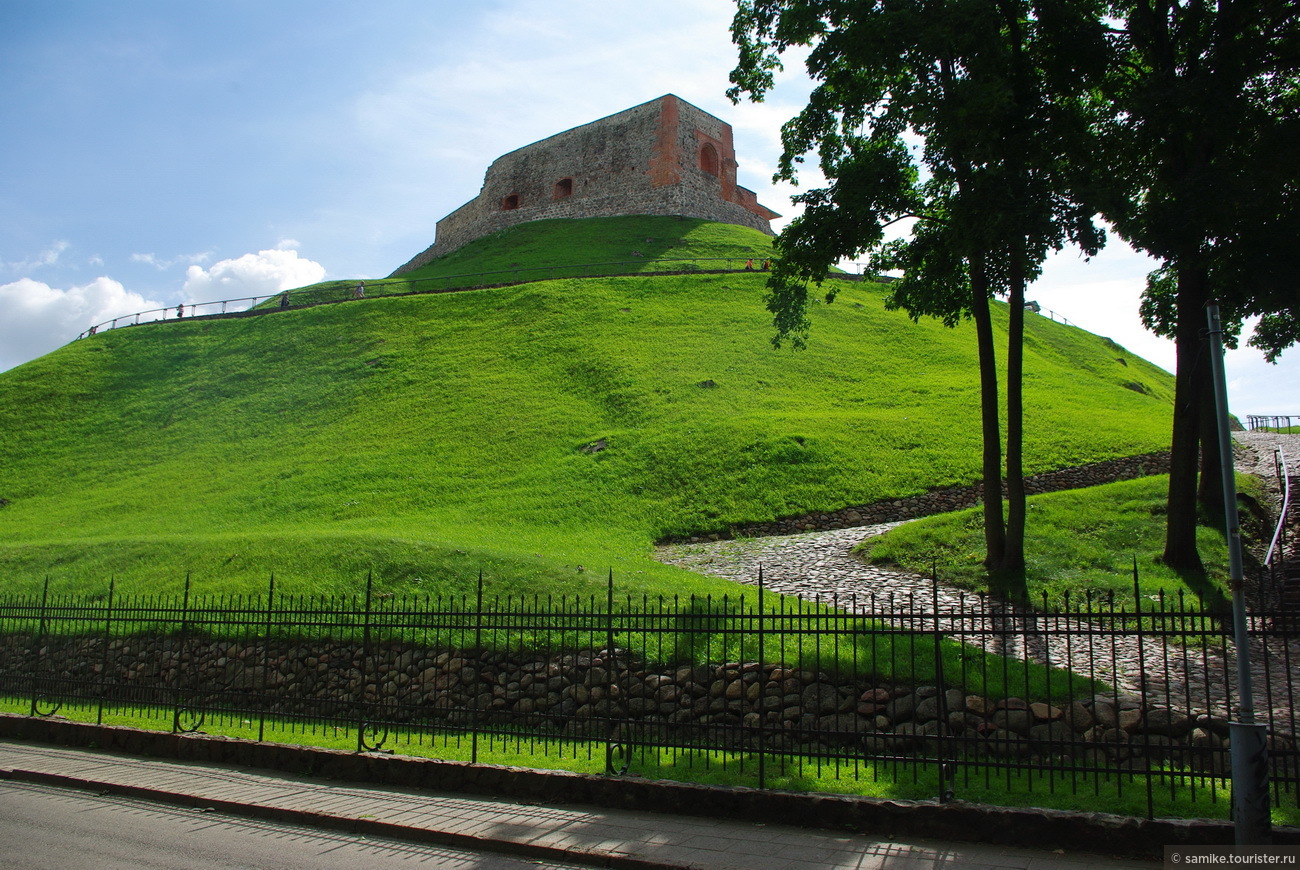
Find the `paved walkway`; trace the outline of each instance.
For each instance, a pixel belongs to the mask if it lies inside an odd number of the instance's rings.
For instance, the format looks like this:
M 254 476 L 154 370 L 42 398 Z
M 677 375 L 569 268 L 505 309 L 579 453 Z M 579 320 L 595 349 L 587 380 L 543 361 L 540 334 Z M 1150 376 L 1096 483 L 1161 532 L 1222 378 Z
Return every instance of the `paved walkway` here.
M 432 792 L 337 784 L 276 773 L 110 755 L 94 751 L 0 741 L 0 791 L 8 780 L 46 783 L 183 805 L 241 816 L 251 816 L 365 834 L 507 853 L 544 860 L 627 868 L 694 868 L 698 870 L 819 870 L 838 867 L 859 870 L 995 870 L 1084 870 L 1091 867 L 1151 868 L 1150 862 L 962 843 L 917 841 L 908 843 L 789 827 L 682 816 L 634 813 L 586 807 L 532 805 Z
M 900 524 L 883 524 L 793 535 L 660 546 L 655 553 L 659 561 L 741 583 L 754 585 L 762 569 L 765 587 L 779 593 L 830 602 L 846 610 L 872 616 L 903 611 L 913 616 L 938 612 L 937 627 L 997 654 L 1026 657 L 1044 664 L 1065 665 L 1102 681 L 1113 682 L 1127 695 L 1183 699 L 1190 712 L 1228 715 L 1227 698 L 1236 694 L 1236 654 L 1167 655 L 1164 645 L 1148 638 L 1145 645 L 1134 636 L 1088 637 L 1087 645 L 1071 646 L 1072 635 L 1088 634 L 1084 625 L 1054 616 L 1051 627 L 1060 634 L 1040 638 L 1035 631 L 1030 644 L 1003 620 L 996 620 L 1000 630 L 980 633 L 996 621 L 973 622 L 970 609 L 987 610 L 971 593 L 918 574 L 868 564 L 852 552 L 857 545 Z M 1275 728 L 1293 734 L 1299 732 L 1291 692 L 1271 688 L 1289 673 L 1291 685 L 1300 685 L 1300 638 L 1287 643 L 1275 638 L 1269 646 L 1258 640 L 1252 644 L 1256 709 L 1269 712 Z M 1257 431 L 1233 433 L 1241 448 L 1237 452 L 1237 470 L 1258 475 L 1276 498 L 1274 446 L 1284 449 L 1293 479 L 1300 459 L 1300 436 Z M 1014 626 L 1015 607 L 1005 611 Z M 1036 623 L 1036 613 L 1025 614 Z

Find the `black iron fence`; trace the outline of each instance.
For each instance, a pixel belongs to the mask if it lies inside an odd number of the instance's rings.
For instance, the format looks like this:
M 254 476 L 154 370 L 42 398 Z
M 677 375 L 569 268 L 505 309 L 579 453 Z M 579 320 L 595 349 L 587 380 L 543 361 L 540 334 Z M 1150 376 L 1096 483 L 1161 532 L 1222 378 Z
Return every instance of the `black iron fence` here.
M 367 580 L 364 594 L 335 598 L 278 594 L 273 581 L 262 596 L 124 595 L 112 586 L 95 598 L 50 593 L 0 597 L 0 699 L 10 712 L 110 722 L 147 720 L 179 732 L 204 731 L 258 739 L 336 741 L 360 751 L 395 749 L 482 761 L 527 755 L 544 768 L 547 757 L 584 756 L 611 772 L 692 778 L 703 765 L 711 775 L 756 786 L 858 790 L 854 783 L 873 783 L 895 796 L 997 800 L 999 795 L 1099 794 L 1109 808 L 1150 815 L 1226 813 L 1229 717 L 1235 671 L 1223 619 L 1186 599 L 1083 599 L 1052 610 L 951 593 L 916 596 L 799 601 L 765 592 L 733 598 L 631 598 L 615 595 L 612 576 L 604 596 L 498 598 L 483 591 L 451 599 L 380 596 Z M 1271 782 L 1276 805 L 1295 815 L 1300 782 L 1292 675 L 1296 636 L 1284 614 L 1258 613 L 1250 617 L 1261 716 L 1269 725 Z

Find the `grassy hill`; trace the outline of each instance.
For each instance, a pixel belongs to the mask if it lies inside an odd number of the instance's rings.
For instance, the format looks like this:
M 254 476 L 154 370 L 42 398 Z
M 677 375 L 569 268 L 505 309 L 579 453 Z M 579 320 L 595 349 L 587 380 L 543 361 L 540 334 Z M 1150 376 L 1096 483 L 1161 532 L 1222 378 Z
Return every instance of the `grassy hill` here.
M 739 269 L 750 259 L 759 270 L 764 259 L 772 257 L 772 237 L 753 229 L 690 218 L 666 216 L 623 216 L 587 219 L 555 219 L 530 222 L 492 234 L 398 277 L 366 281 L 366 296 L 430 292 L 481 285 L 488 286 L 547 279 L 624 274 Z M 291 293 L 295 305 L 349 299 L 357 280 L 326 281 Z M 271 308 L 278 303 L 273 299 L 262 306 Z
M 592 591 L 612 567 L 624 592 L 735 592 L 737 588 L 654 563 L 647 556 L 655 539 L 971 482 L 979 471 L 976 362 L 972 329 L 949 329 L 884 310 L 880 287 L 848 283 L 835 304 L 816 307 L 808 351 L 772 350 L 762 273 L 552 279 L 513 287 L 434 295 L 382 297 L 236 319 L 159 323 L 100 333 L 0 375 L 0 572 L 11 588 L 34 588 L 48 575 L 55 590 L 103 589 L 112 575 L 123 590 L 178 589 L 188 571 L 202 590 L 260 591 L 273 570 L 283 591 L 354 589 L 372 568 L 381 590 L 442 592 L 469 589 L 481 568 L 495 591 L 566 593 Z M 1166 447 L 1172 377 L 1102 338 L 1032 315 L 1026 323 L 1026 463 L 1029 473 Z M 457 251 L 454 269 L 472 271 L 509 254 L 512 233 L 529 240 L 516 250 L 563 252 L 571 261 L 589 262 L 606 248 L 574 241 L 603 223 L 560 221 L 519 227 Z M 767 245 L 767 236 L 739 227 L 683 222 L 673 250 L 703 251 Z M 601 231 L 621 244 L 662 236 L 665 219 L 615 219 Z

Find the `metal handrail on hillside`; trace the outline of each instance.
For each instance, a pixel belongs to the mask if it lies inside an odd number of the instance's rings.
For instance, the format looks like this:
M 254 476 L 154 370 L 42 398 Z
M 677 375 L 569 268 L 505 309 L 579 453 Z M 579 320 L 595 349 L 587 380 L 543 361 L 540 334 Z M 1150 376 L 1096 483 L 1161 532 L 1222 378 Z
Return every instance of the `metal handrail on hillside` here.
M 1273 429 L 1279 431 L 1296 427 L 1300 427 L 1300 414 L 1290 415 L 1285 414 L 1281 415 L 1247 415 L 1247 429 L 1251 430 L 1260 429 Z
M 269 296 L 257 296 L 211 302 L 181 304 L 120 316 L 111 320 L 92 326 L 76 337 L 80 339 L 96 334 L 101 331 L 115 329 L 121 326 L 132 326 L 144 323 L 200 317 L 211 317 L 229 313 L 246 311 L 265 301 L 283 294 L 273 294 Z M 215 306 L 219 306 L 219 311 L 210 311 Z
M 1264 561 L 1265 567 L 1272 567 L 1272 562 L 1279 543 L 1283 535 L 1290 505 L 1290 479 L 1284 454 L 1280 447 L 1275 447 L 1275 461 L 1282 490 L 1282 502 L 1279 514 L 1278 524 L 1270 544 Z
M 350 301 L 360 298 L 354 291 L 360 285 L 370 292 L 390 286 L 417 287 L 397 293 L 379 293 L 385 296 L 431 294 L 498 287 L 549 279 L 634 276 L 650 274 L 723 273 L 768 270 L 771 261 L 756 257 L 717 257 L 713 258 L 664 258 L 534 267 L 520 267 L 454 275 L 417 278 L 392 277 L 380 279 L 341 279 L 322 283 L 314 289 L 299 288 L 266 295 L 219 301 L 183 304 L 120 316 L 91 327 L 76 337 L 81 339 L 105 330 L 151 322 L 269 313 L 281 309 Z M 831 273 L 826 277 L 850 281 L 875 280 L 893 280 L 885 277 L 846 273 Z M 1042 308 L 1039 313 L 1068 326 L 1077 326 L 1062 315 Z M 288 304 L 255 309 L 273 299 L 283 299 L 289 293 Z
M 120 316 L 91 327 L 76 337 L 81 339 L 105 330 L 144 323 L 238 314 L 245 315 L 258 306 L 289 293 L 289 307 L 350 301 L 359 298 L 353 291 L 360 284 L 369 291 L 390 286 L 428 285 L 400 293 L 383 293 L 378 295 L 414 295 L 479 289 L 547 279 L 633 276 L 648 274 L 713 273 L 765 271 L 770 261 L 755 257 L 719 257 L 715 258 L 655 259 L 505 269 L 455 275 L 418 278 L 344 279 L 322 283 L 330 285 L 312 290 L 302 288 L 261 296 L 211 302 L 183 304 Z M 862 275 L 834 275 L 847 280 L 862 280 Z M 269 306 L 255 313 L 269 313 L 280 308 Z M 317 298 L 335 294 L 339 298 Z M 238 309 L 231 306 L 247 303 Z

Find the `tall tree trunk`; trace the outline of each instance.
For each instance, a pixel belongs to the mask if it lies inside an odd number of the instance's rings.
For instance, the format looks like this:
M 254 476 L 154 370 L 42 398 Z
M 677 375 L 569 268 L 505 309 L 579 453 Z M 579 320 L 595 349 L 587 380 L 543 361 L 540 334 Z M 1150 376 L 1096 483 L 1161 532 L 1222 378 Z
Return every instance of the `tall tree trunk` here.
M 1203 567 L 1196 545 L 1197 507 L 1197 478 L 1200 436 L 1200 397 L 1197 370 L 1198 366 L 1209 367 L 1203 351 L 1204 314 L 1203 310 L 1208 282 L 1204 271 L 1190 266 L 1178 266 L 1177 275 L 1175 350 L 1176 354 L 1175 391 L 1164 561 L 1167 566 L 1178 571 L 1203 572 Z
M 976 330 L 979 365 L 982 437 L 983 516 L 986 555 L 984 561 L 985 568 L 993 569 L 1000 565 L 1005 556 L 1006 540 L 1003 518 L 1002 479 L 1002 456 L 999 417 L 999 404 L 995 346 L 992 329 L 989 302 L 988 280 L 983 259 L 973 258 L 970 263 L 971 275 L 971 308 Z
M 1026 504 L 1023 469 L 1023 369 L 1025 270 L 1021 262 L 1013 261 L 1010 277 L 1006 399 L 1007 409 L 1007 436 L 1006 455 L 1007 517 L 1006 550 L 1000 569 L 1009 592 L 1016 595 L 1026 595 L 1024 540 L 1025 536 Z
M 1208 342 L 1203 342 L 1204 347 L 1202 358 L 1195 371 L 1198 407 L 1198 422 L 1200 446 L 1200 475 L 1197 493 L 1197 499 L 1200 510 L 1212 521 L 1221 525 L 1224 518 L 1224 477 L 1221 466 L 1217 414 L 1214 392 L 1213 373 L 1209 356 L 1211 349 Z M 1226 485 L 1235 487 L 1235 479 Z

